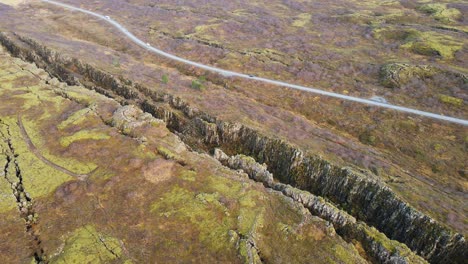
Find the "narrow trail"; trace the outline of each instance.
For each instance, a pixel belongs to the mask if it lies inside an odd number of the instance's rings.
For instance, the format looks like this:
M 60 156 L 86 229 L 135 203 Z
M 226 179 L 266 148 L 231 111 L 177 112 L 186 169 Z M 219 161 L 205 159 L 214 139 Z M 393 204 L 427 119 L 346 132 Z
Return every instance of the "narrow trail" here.
M 86 174 L 78 174 L 71 171 L 59 165 L 54 163 L 43 156 L 40 152 L 35 146 L 31 140 L 22 122 L 22 119 L 20 115 L 18 115 L 17 120 L 17 122 L 21 132 L 21 134 L 27 145 L 30 151 L 35 154 L 35 156 L 48 165 L 56 169 L 57 170 L 69 175 L 77 178 L 80 180 L 86 180 L 91 174 L 95 172 L 98 168 L 93 169 L 93 170 Z
M 276 80 L 259 77 L 253 75 L 226 70 L 185 59 L 153 47 L 138 38 L 130 32 L 123 26 L 108 16 L 103 15 L 84 9 L 52 0 L 41 0 L 41 1 L 64 8 L 84 13 L 98 18 L 110 24 L 116 28 L 133 42 L 148 51 L 166 58 L 195 67 L 219 74 L 225 77 L 236 77 L 244 79 L 257 81 L 274 85 L 321 95 L 358 103 L 390 109 L 410 114 L 418 115 L 438 120 L 445 121 L 466 126 L 468 126 L 468 120 L 424 111 L 402 106 L 395 105 L 387 103 L 379 102 L 368 99 L 350 96 L 323 90 L 317 88 L 307 87 Z

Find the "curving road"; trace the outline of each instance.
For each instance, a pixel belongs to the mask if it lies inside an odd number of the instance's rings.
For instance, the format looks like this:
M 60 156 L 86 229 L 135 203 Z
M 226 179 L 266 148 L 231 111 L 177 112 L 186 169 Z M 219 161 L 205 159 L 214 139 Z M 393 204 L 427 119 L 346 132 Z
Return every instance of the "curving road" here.
M 101 19 L 112 25 L 128 37 L 133 42 L 149 51 L 164 57 L 189 65 L 209 71 L 214 72 L 226 77 L 237 77 L 245 79 L 253 80 L 271 84 L 317 94 L 354 102 L 385 108 L 407 113 L 414 114 L 435 119 L 468 126 L 468 120 L 456 118 L 410 108 L 372 100 L 326 91 L 320 89 L 307 87 L 270 79 L 255 76 L 222 69 L 199 63 L 182 58 L 152 47 L 138 38 L 117 22 L 109 17 L 87 10 L 52 0 L 40 0 L 42 1 L 68 9 L 88 14 Z

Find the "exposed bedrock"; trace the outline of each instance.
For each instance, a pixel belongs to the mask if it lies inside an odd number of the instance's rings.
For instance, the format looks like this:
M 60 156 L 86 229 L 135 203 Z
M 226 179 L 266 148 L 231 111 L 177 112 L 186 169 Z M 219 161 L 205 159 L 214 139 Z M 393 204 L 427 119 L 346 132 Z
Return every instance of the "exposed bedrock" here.
M 145 111 L 166 122 L 169 129 L 175 132 L 191 147 L 198 150 L 211 151 L 217 146 L 230 155 L 241 154 L 252 157 L 260 163 L 265 163 L 270 171 L 278 181 L 327 199 L 360 221 L 376 228 L 390 238 L 404 243 L 416 253 L 433 263 L 463 263 L 468 257 L 468 247 L 465 238 L 418 211 L 405 202 L 375 176 L 369 173 L 364 174 L 351 169 L 338 167 L 320 157 L 303 152 L 297 147 L 282 140 L 265 136 L 254 130 L 240 124 L 221 121 L 190 106 L 179 98 L 166 94 L 159 93 L 154 90 L 102 71 L 78 60 L 60 55 L 32 40 L 10 34 L 0 34 L 0 42 L 14 55 L 35 63 L 46 70 L 51 75 L 70 84 L 80 83 L 84 86 L 114 98 L 124 104 L 132 103 L 140 106 Z
M 412 252 L 406 245 L 390 239 L 375 229 L 362 222 L 358 221 L 352 216 L 326 201 L 322 198 L 283 183 L 275 182 L 273 175 L 267 169 L 266 165 L 257 163 L 253 158 L 243 155 L 229 156 L 219 149 L 215 149 L 214 153 L 214 157 L 224 165 L 232 169 L 241 170 L 248 174 L 250 178 L 258 182 L 262 182 L 265 186 L 280 192 L 305 206 L 312 214 L 320 217 L 332 223 L 338 234 L 348 241 L 358 241 L 364 248 L 373 261 L 380 263 L 426 263 L 426 261 Z

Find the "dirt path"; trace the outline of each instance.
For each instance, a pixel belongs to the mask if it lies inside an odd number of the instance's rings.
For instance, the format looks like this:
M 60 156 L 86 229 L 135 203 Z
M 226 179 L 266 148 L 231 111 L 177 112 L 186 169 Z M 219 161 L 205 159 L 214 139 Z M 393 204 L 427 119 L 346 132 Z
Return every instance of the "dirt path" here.
M 27 144 L 29 150 L 35 154 L 35 156 L 48 165 L 56 169 L 57 170 L 79 179 L 80 180 L 84 180 L 86 179 L 95 172 L 98 168 L 93 169 L 93 170 L 86 174 L 78 174 L 71 171 L 59 165 L 54 163 L 43 156 L 40 152 L 35 146 L 28 135 L 24 126 L 20 115 L 18 115 L 17 120 L 17 122 L 21 132 L 21 134 L 23 138 Z

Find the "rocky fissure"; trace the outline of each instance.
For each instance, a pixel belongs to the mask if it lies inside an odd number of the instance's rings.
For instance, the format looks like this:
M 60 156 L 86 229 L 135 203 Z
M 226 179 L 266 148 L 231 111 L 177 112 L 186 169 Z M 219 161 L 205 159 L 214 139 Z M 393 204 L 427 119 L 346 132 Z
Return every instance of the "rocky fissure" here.
M 376 230 L 357 220 L 353 217 L 327 202 L 322 198 L 282 183 L 275 182 L 273 175 L 267 169 L 266 165 L 257 163 L 253 158 L 242 155 L 238 155 L 229 157 L 221 149 L 215 149 L 214 153 L 214 157 L 224 165 L 235 170 L 241 170 L 248 174 L 250 178 L 258 182 L 262 182 L 266 187 L 280 192 L 298 202 L 308 209 L 313 214 L 332 223 L 337 233 L 349 242 L 354 241 L 359 241 L 371 256 L 375 262 L 382 263 L 426 263 L 423 259 L 417 256 L 406 246 L 395 241 L 392 241 Z
M 41 245 L 41 239 L 35 229 L 37 222 L 37 215 L 34 210 L 32 197 L 26 191 L 23 182 L 23 178 L 17 158 L 19 154 L 16 153 L 11 138 L 10 125 L 0 119 L 0 135 L 3 142 L 1 145 L 6 161 L 3 171 L 5 180 L 10 184 L 21 218 L 25 221 L 25 227 L 26 231 L 31 237 L 31 246 L 33 253 L 33 257 L 36 263 L 47 263 L 47 258 Z
M 267 165 L 270 172 L 275 176 L 275 180 L 309 193 L 313 200 L 326 198 L 363 223 L 375 228 L 391 239 L 404 243 L 412 250 L 429 261 L 435 263 L 461 263 L 468 258 L 467 242 L 463 236 L 454 232 L 415 209 L 400 198 L 373 174 L 336 166 L 320 157 L 303 152 L 299 148 L 279 139 L 265 136 L 254 130 L 240 124 L 225 122 L 192 107 L 181 99 L 168 94 L 164 94 L 122 78 L 118 78 L 81 61 L 61 55 L 32 40 L 12 34 L 0 34 L 0 41 L 13 55 L 35 63 L 51 75 L 70 84 L 79 84 L 113 98 L 123 104 L 137 104 L 141 109 L 166 122 L 168 128 L 180 136 L 185 143 L 194 149 L 207 152 L 220 148 L 230 155 L 243 154 Z M 373 250 L 378 250 L 377 245 L 367 247 Z M 349 229 L 360 229 L 357 224 Z

